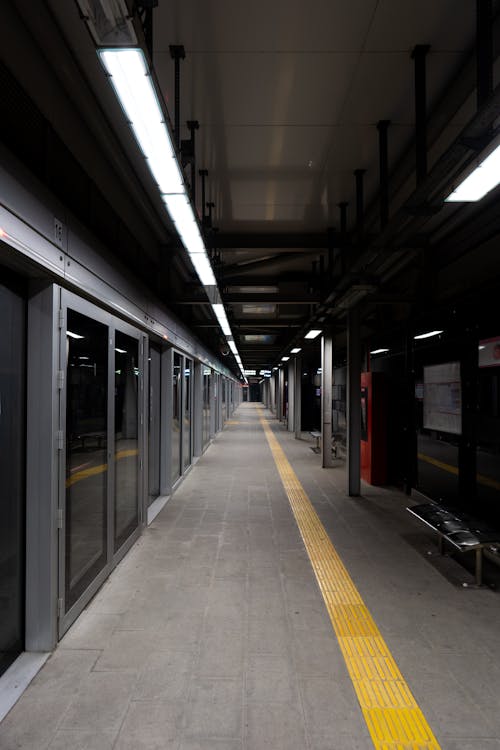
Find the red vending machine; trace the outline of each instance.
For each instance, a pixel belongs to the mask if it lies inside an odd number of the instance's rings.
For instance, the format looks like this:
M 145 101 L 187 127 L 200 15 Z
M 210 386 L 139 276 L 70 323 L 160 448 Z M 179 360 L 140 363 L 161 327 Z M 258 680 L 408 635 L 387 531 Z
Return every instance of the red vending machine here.
M 387 405 L 387 383 L 384 373 L 379 373 L 366 372 L 361 374 L 361 476 L 363 480 L 372 485 L 381 485 L 387 483 L 387 422 L 388 418 Z

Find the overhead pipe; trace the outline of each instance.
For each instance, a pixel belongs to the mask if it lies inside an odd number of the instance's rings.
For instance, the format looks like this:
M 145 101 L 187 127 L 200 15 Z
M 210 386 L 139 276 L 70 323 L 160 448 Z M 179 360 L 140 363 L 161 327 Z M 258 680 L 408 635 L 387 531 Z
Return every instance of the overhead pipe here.
M 415 77 L 415 125 L 416 133 L 415 137 L 416 147 L 416 181 L 418 187 L 425 178 L 427 174 L 427 117 L 426 94 L 426 57 L 430 47 L 429 45 L 416 45 L 412 51 L 411 56 L 414 61 Z

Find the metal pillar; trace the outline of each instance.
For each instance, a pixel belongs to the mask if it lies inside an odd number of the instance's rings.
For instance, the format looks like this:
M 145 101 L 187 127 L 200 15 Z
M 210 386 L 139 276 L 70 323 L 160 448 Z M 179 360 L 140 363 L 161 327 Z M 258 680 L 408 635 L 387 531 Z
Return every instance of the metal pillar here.
M 210 377 L 209 388 L 209 431 L 210 439 L 214 438 L 216 430 L 216 410 L 217 406 L 216 391 L 216 380 L 217 376 L 215 372 L 211 371 Z
M 295 410 L 295 362 L 291 360 L 288 364 L 288 418 L 287 427 L 289 432 L 294 432 Z
M 284 406 L 284 381 L 285 383 L 284 374 L 284 368 L 280 367 L 279 371 L 278 394 L 278 418 L 280 422 L 283 420 Z
M 389 120 L 380 120 L 377 124 L 377 129 L 379 133 L 379 169 L 380 215 L 380 226 L 381 230 L 385 227 L 388 221 L 389 211 L 389 192 L 388 169 L 388 129 L 390 122 Z
M 360 452 L 361 430 L 361 357 L 360 324 L 359 308 L 355 306 L 348 310 L 347 343 L 348 349 L 347 396 L 347 495 L 352 496 L 360 496 Z
M 193 206 L 196 207 L 196 163 L 195 140 L 195 133 L 198 128 L 199 130 L 199 122 L 196 120 L 188 120 L 186 123 L 190 133 L 189 150 L 189 155 L 191 171 L 191 194 Z
M 321 345 L 321 365 L 322 369 L 321 380 L 321 413 L 322 417 L 321 432 L 322 456 L 322 468 L 328 468 L 333 466 L 332 445 L 332 386 L 333 364 L 333 343 L 331 333 L 326 333 L 322 336 Z
M 427 122 L 426 99 L 426 56 L 430 48 L 430 45 L 416 45 L 411 54 L 415 64 L 415 120 L 416 132 L 415 136 L 416 148 L 416 180 L 418 186 L 427 175 Z
M 477 5 L 476 9 L 477 19 L 476 56 L 477 66 L 477 105 L 478 109 L 484 105 L 492 93 L 493 89 L 493 36 L 492 13 L 492 0 L 477 0 Z
M 300 355 L 295 357 L 295 387 L 294 404 L 295 424 L 294 422 L 295 436 L 297 439 L 301 439 L 301 406 L 302 384 L 302 359 Z

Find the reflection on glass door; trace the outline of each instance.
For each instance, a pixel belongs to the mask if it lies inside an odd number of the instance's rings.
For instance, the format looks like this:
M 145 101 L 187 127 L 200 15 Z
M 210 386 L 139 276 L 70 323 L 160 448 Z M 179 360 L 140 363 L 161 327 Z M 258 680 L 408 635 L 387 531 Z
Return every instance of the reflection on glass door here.
M 25 303 L 23 297 L 0 284 L 0 319 L 2 323 L 0 334 L 0 508 L 1 515 L 0 526 L 0 675 L 24 648 L 24 551 L 25 459 L 24 455 L 25 433 Z
M 181 461 L 180 453 L 181 445 L 181 394 L 182 386 L 181 373 L 182 357 L 178 353 L 174 352 L 173 367 L 173 387 L 172 392 L 173 396 L 172 411 L 172 485 L 180 477 L 181 469 L 180 461 Z
M 192 458 L 191 421 L 192 384 L 193 363 L 191 359 L 185 358 L 183 393 L 183 427 L 182 431 L 183 439 L 183 468 L 185 469 L 191 464 Z
M 68 308 L 66 341 L 67 363 L 66 443 L 66 507 L 65 542 L 65 606 L 68 611 L 107 562 L 107 481 L 108 477 L 107 454 L 108 332 L 107 326 Z
M 138 473 L 139 442 L 138 419 L 139 344 L 138 340 L 116 330 L 115 341 L 115 402 L 114 407 L 115 438 L 114 527 L 114 547 L 115 551 L 120 547 L 138 526 L 139 521 L 138 508 Z
M 150 346 L 149 361 L 149 410 L 148 433 L 149 451 L 148 449 L 149 483 L 148 504 L 150 504 L 160 495 L 160 396 L 161 374 L 161 355 L 160 350 L 153 346 Z

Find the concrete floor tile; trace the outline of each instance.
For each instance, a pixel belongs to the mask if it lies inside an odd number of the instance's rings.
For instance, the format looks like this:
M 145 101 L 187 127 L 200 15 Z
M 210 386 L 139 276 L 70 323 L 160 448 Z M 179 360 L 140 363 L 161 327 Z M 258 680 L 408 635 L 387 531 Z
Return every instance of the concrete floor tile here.
M 246 679 L 246 693 L 248 701 L 263 703 L 283 703 L 291 705 L 297 702 L 298 694 L 294 670 L 288 658 L 268 654 L 264 655 L 250 654 Z
M 118 680 L 115 673 L 109 672 L 93 672 L 81 682 L 79 690 L 62 718 L 59 728 L 78 731 L 87 731 L 91 729 L 98 732 L 105 732 L 116 733 L 119 729 L 128 707 L 130 698 L 135 681 L 135 675 L 123 673 Z
M 77 732 L 69 730 L 62 730 L 57 732 L 54 738 L 48 747 L 48 750 L 112 750 L 115 738 L 112 734 L 89 732 Z
M 194 668 L 194 673 L 202 677 L 225 677 L 230 678 L 241 677 L 243 673 L 244 645 L 243 633 L 239 631 L 229 632 L 223 629 L 217 630 L 213 629 L 205 633 L 201 641 L 200 652 Z
M 88 649 L 93 650 L 105 648 L 109 641 L 114 631 L 119 625 L 122 619 L 121 615 L 96 613 L 86 609 L 66 634 L 60 642 L 59 648 L 64 649 Z
M 37 695 L 42 699 L 46 692 L 56 693 L 58 692 L 67 695 L 78 690 L 81 679 L 90 673 L 102 652 L 89 650 L 74 650 L 57 648 L 55 652 L 50 656 L 44 667 L 34 678 L 25 694 L 26 696 Z
M 297 670 L 301 675 L 320 676 L 330 677 L 339 675 L 339 679 L 343 679 L 346 672 L 345 664 L 339 648 L 333 629 L 330 635 L 325 635 L 313 632 L 295 630 L 293 641 Z
M 248 644 L 248 649 L 249 653 L 260 654 L 287 655 L 293 646 L 289 626 L 285 617 L 268 617 L 262 618 L 264 611 L 259 611 L 260 617 L 249 617 Z
M 71 704 L 74 696 L 73 691 L 65 694 L 44 691 L 41 695 L 35 697 L 25 694 L 21 699 L 11 710 L 0 725 L 0 749 L 5 750 L 45 750 L 53 739 L 59 725 L 62 716 Z
M 243 707 L 242 680 L 212 680 L 195 678 L 192 687 L 190 701 L 186 708 L 185 717 L 184 736 L 188 738 L 207 739 L 213 738 L 222 739 L 240 739 L 242 730 L 242 715 Z
M 300 686 L 306 722 L 309 732 L 322 736 L 334 737 L 338 735 L 349 735 L 358 733 L 363 723 L 363 718 L 358 708 L 353 688 L 348 686 L 342 678 L 338 679 L 316 677 L 300 679 Z
M 137 672 L 141 667 L 147 658 L 151 651 L 151 638 L 148 631 L 134 630 L 130 631 L 126 630 L 114 631 L 110 640 L 98 659 L 94 667 L 94 671 L 116 671 Z
M 304 726 L 300 715 L 295 706 L 280 704 L 273 704 L 249 703 L 247 707 L 246 746 L 247 750 L 263 750 L 268 747 L 277 750 L 303 750 L 306 746 Z
M 130 698 L 135 701 L 177 701 L 185 698 L 189 677 L 193 663 L 193 654 L 185 651 L 152 651 L 141 667 Z
M 206 739 L 201 741 L 189 739 L 184 739 L 180 745 L 179 750 L 242 750 L 242 742 L 238 740 L 210 740 Z
M 180 728 L 182 720 L 182 705 L 168 702 L 139 701 L 130 703 L 129 707 L 116 741 L 115 750 L 175 750 L 178 746 Z

